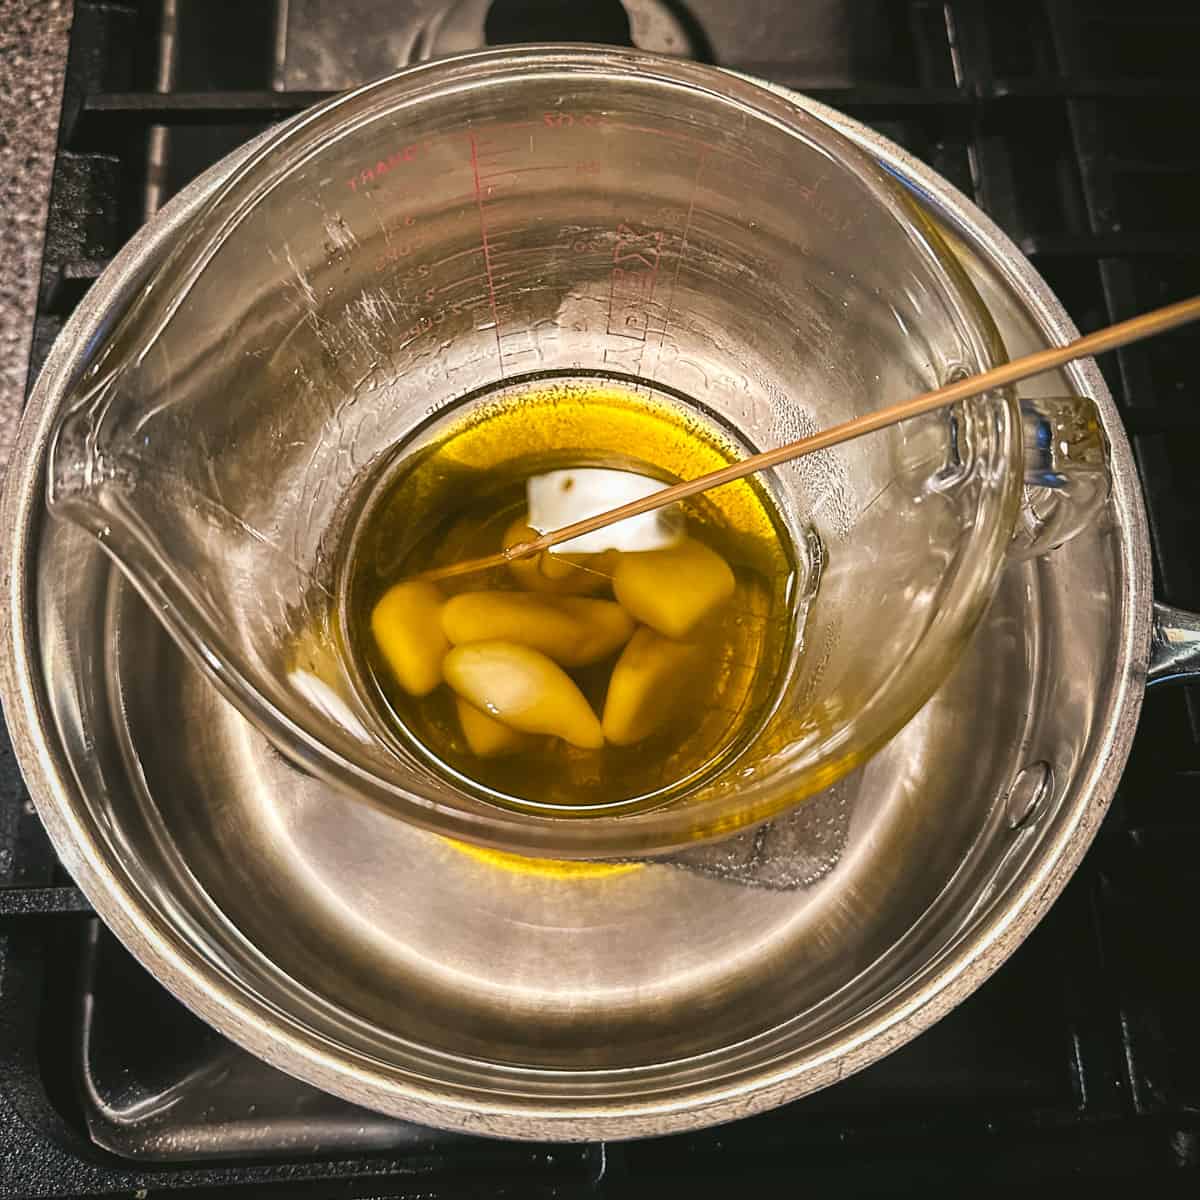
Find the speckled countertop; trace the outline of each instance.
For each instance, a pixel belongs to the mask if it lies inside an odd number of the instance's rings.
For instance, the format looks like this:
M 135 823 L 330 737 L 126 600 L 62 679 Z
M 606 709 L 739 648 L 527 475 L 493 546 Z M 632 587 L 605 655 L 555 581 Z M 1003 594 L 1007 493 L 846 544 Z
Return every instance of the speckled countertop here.
M 7 464 L 23 403 L 39 284 L 47 206 L 51 183 L 73 0 L 0 0 L 0 473 Z

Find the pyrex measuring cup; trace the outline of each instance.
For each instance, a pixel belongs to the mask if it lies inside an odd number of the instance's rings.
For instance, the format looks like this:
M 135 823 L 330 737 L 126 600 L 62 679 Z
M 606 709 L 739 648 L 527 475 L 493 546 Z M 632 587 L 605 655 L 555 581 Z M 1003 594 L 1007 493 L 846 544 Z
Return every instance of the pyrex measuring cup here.
M 1107 475 L 1086 401 L 1041 402 L 1022 420 L 1014 395 L 993 395 L 781 468 L 767 483 L 804 558 L 795 643 L 774 708 L 738 759 L 665 809 L 627 816 L 567 819 L 500 810 L 450 783 L 391 737 L 340 651 L 338 553 L 382 474 L 426 424 L 539 374 L 618 377 L 711 415 L 745 451 L 775 444 L 991 365 L 1004 353 L 987 313 L 930 224 L 878 166 L 824 124 L 756 85 L 708 68 L 627 52 L 530 47 L 414 68 L 310 111 L 253 153 L 201 212 L 79 385 L 54 439 L 48 480 L 51 510 L 90 528 L 202 670 L 293 762 L 435 831 L 527 853 L 572 857 L 651 854 L 767 817 L 834 781 L 888 739 L 941 683 L 986 604 L 1016 529 L 1025 554 L 1062 540 L 1102 500 Z M 1037 505 L 1021 504 L 1023 481 L 1035 485 Z

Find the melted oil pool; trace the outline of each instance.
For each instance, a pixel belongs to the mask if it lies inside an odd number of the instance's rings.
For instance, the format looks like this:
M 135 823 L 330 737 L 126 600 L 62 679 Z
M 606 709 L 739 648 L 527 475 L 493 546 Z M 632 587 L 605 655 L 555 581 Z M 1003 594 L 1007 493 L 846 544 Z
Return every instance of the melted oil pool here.
M 564 468 L 613 467 L 673 483 L 718 468 L 748 452 L 723 430 L 672 398 L 611 379 L 528 382 L 438 422 L 402 451 L 399 464 L 368 510 L 347 560 L 346 635 L 360 678 L 401 740 L 456 785 L 501 805 L 577 816 L 645 808 L 668 802 L 729 764 L 743 750 L 771 708 L 792 642 L 797 558 L 781 517 L 759 480 L 739 481 L 687 501 L 679 512 L 682 540 L 669 550 L 544 556 L 435 584 L 411 582 L 423 570 L 493 553 L 527 535 L 527 480 Z

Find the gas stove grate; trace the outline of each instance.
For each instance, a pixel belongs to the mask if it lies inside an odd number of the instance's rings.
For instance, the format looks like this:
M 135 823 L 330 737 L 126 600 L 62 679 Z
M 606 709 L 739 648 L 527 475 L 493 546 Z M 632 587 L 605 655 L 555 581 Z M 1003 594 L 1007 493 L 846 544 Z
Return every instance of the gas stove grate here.
M 620 1145 L 549 1147 L 419 1135 L 403 1151 L 382 1153 L 143 1165 L 99 1149 L 90 1139 L 74 1044 L 82 972 L 101 962 L 95 997 L 129 1016 L 109 1023 L 108 1057 L 129 1074 L 148 1067 L 128 1039 L 167 1046 L 200 1034 L 101 928 L 55 858 L 25 793 L 6 742 L 0 746 L 0 1197 L 150 1194 L 192 1190 L 213 1196 L 522 1196 L 652 1195 L 671 1185 L 704 1195 L 742 1185 L 769 1195 L 826 1182 L 862 1195 L 951 1186 L 969 1170 L 976 1191 L 1033 1181 L 1122 1177 L 1196 1185 L 1200 1144 L 1200 980 L 1191 963 L 1200 875 L 1200 689 L 1153 692 L 1114 808 L 1084 865 L 1052 912 L 1010 962 L 970 1000 L 910 1046 L 836 1088 L 764 1116 L 705 1133 Z M 743 4 L 735 27 L 715 0 L 682 0 L 703 53 L 816 97 L 881 130 L 975 197 L 1029 255 L 1084 331 L 1196 291 L 1200 265 L 1200 156 L 1194 136 L 1200 9 L 1170 2 L 1068 4 L 1057 0 Z M 198 172 L 252 135 L 330 93 L 323 79 L 287 62 L 286 36 L 313 38 L 320 7 L 308 0 L 242 5 L 223 0 L 162 0 L 149 4 L 80 1 L 76 3 L 30 376 L 86 289 L 147 216 Z M 1102 364 L 1134 443 L 1150 513 L 1158 595 L 1169 603 L 1200 609 L 1200 472 L 1192 465 L 1200 426 L 1200 333 L 1191 328 L 1111 357 Z

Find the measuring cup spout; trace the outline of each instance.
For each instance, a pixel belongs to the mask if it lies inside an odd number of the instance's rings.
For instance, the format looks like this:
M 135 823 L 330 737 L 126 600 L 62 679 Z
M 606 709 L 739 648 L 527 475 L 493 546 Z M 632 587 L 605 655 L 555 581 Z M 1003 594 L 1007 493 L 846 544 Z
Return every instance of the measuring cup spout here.
M 83 390 L 74 404 L 60 420 L 52 437 L 48 462 L 47 495 L 50 510 L 59 515 L 67 515 L 96 532 L 104 526 L 88 519 L 88 515 L 99 502 L 98 494 L 105 472 L 105 463 L 99 451 L 98 434 L 114 394 L 115 384 L 113 375 L 106 375 Z
M 243 467 L 233 455 L 216 456 L 211 445 L 226 445 L 247 414 L 237 395 L 229 397 L 224 425 L 202 426 L 181 402 L 179 412 L 138 365 L 146 357 L 131 354 L 128 365 L 84 380 L 51 436 L 46 493 L 51 514 L 88 529 L 196 666 L 294 761 L 317 771 L 325 759 L 351 761 L 385 777 L 397 761 L 371 709 L 360 699 L 338 647 L 331 580 L 321 573 L 323 528 L 309 544 L 283 522 L 279 510 L 261 502 L 273 494 L 253 456 Z

